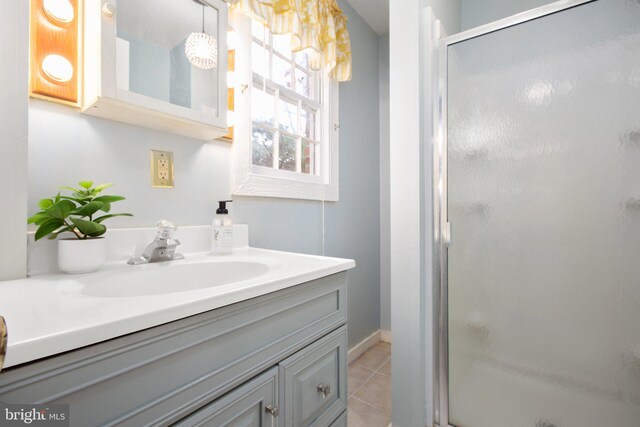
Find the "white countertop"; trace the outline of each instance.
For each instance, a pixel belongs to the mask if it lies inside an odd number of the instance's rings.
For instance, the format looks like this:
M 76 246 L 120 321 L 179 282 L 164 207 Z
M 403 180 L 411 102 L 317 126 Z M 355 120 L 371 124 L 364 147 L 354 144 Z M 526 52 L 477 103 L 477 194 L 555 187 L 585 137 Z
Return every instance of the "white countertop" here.
M 186 254 L 186 259 L 163 263 L 129 266 L 122 262 L 107 265 L 98 272 L 84 275 L 42 275 L 20 280 L 0 282 L 0 315 L 6 319 L 8 334 L 8 345 L 4 368 L 74 349 L 242 301 L 353 268 L 356 263 L 352 260 L 306 255 L 251 248 L 234 249 L 234 255 L 212 257 L 206 253 Z M 246 280 L 183 291 L 141 296 L 97 296 L 100 292 L 87 292 L 90 288 L 95 289 L 97 285 L 109 289 L 105 284 L 116 284 L 134 272 L 140 277 L 164 275 L 176 271 L 176 267 L 187 273 L 187 265 L 195 265 L 194 272 L 200 271 L 197 265 L 228 261 L 255 262 L 266 265 L 265 272 Z M 199 275 L 196 281 L 207 283 L 207 276 Z

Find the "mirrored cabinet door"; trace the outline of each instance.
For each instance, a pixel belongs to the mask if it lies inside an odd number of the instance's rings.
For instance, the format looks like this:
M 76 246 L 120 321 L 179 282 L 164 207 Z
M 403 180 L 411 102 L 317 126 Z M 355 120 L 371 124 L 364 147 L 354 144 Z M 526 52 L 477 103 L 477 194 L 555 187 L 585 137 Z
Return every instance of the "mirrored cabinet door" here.
M 91 67 L 92 47 L 99 49 L 97 72 L 101 80 L 93 85 L 90 69 L 87 70 L 89 88 L 85 112 L 149 127 L 154 127 L 203 139 L 212 139 L 226 133 L 226 117 L 227 97 L 226 82 L 227 60 L 226 36 L 227 30 L 227 5 L 220 0 L 89 0 L 86 12 L 88 26 L 93 22 L 99 24 L 99 35 L 87 27 L 87 64 Z M 113 115 L 114 103 L 132 109 L 146 117 L 136 117 L 137 114 L 123 116 L 121 111 Z M 169 126 L 168 119 L 178 122 Z M 95 84 L 95 97 L 90 95 Z M 195 127 L 188 129 L 189 121 Z

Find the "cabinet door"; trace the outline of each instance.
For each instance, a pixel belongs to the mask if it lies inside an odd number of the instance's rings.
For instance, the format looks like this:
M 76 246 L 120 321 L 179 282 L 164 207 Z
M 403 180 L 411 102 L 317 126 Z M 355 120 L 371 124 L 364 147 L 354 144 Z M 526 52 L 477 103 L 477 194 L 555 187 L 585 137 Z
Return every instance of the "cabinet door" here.
M 227 47 L 226 43 L 228 7 L 223 0 L 103 0 L 85 0 L 84 58 L 85 68 L 83 113 L 207 140 L 226 134 L 227 123 Z
M 336 417 L 346 409 L 346 397 L 347 342 L 346 327 L 343 326 L 324 338 L 300 351 L 279 364 L 282 388 L 281 393 L 285 418 L 285 426 L 292 427 L 315 426 L 313 427 L 329 426 Z
M 241 386 L 224 396 L 177 423 L 174 425 L 182 427 L 193 426 L 224 427 L 275 427 L 280 426 L 278 414 L 278 367 L 271 369 L 265 373 Z
M 347 415 L 348 415 L 347 411 L 346 411 L 341 414 L 338 419 L 334 421 L 331 425 L 331 427 L 347 427 Z

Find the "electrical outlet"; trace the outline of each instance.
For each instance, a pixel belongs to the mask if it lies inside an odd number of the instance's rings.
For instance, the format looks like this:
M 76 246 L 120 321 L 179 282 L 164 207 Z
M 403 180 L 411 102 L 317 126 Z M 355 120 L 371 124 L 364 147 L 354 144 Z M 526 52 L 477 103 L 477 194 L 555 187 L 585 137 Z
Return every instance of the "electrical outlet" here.
M 151 175 L 152 187 L 161 188 L 174 188 L 174 174 L 173 153 L 168 151 L 150 150 L 151 168 Z

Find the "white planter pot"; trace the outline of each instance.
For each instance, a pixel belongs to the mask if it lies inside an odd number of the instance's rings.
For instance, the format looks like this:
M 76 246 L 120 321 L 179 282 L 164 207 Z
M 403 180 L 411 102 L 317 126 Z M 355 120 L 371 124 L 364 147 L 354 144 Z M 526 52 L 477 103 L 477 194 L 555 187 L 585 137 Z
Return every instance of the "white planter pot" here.
M 62 239 L 58 240 L 58 265 L 61 271 L 70 274 L 80 274 L 94 272 L 100 269 L 106 261 L 106 241 L 103 237 L 83 240 L 75 239 Z

